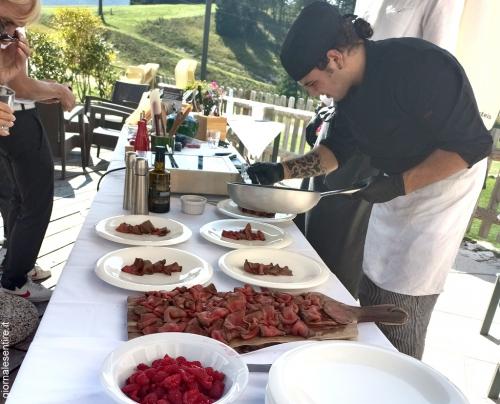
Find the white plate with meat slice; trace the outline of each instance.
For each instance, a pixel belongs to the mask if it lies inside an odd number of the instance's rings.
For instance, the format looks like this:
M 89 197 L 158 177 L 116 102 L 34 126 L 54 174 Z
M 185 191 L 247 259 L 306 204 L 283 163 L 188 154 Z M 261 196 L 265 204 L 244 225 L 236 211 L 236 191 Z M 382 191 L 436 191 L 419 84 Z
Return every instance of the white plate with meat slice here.
M 158 216 L 142 215 L 122 215 L 103 219 L 95 226 L 97 234 L 106 239 L 115 242 L 128 245 L 145 246 L 165 246 L 177 244 L 187 241 L 191 237 L 192 233 L 188 227 L 177 221 Z M 129 233 L 123 231 L 135 231 L 140 234 Z M 148 232 L 152 231 L 158 234 L 146 233 L 143 232 Z M 163 235 L 165 227 L 167 229 L 167 233 Z M 120 227 L 121 231 L 116 230 Z
M 296 216 L 295 214 L 279 213 L 275 213 L 274 216 L 269 217 L 261 216 L 242 211 L 235 202 L 230 199 L 226 199 L 221 201 L 217 203 L 217 209 L 222 213 L 230 217 L 241 219 L 249 219 L 255 221 L 270 223 L 278 223 L 287 222 L 293 220 Z
M 199 284 L 205 285 L 209 282 L 213 274 L 213 268 L 206 261 L 194 254 L 182 250 L 165 247 L 132 247 L 114 251 L 105 255 L 98 260 L 95 269 L 97 276 L 104 281 L 119 288 L 137 291 L 171 290 L 182 286 L 189 287 Z M 140 275 L 133 274 L 130 270 L 137 258 L 150 261 L 153 265 L 164 259 L 167 266 L 176 263 L 183 268 L 179 272 L 172 272 L 170 276 L 165 273 L 156 273 Z M 123 271 L 125 266 L 130 272 Z
M 252 285 L 266 287 L 273 289 L 294 290 L 310 289 L 318 286 L 327 281 L 330 273 L 329 269 L 323 264 L 307 256 L 294 252 L 269 248 L 250 248 L 235 250 L 225 254 L 219 258 L 218 264 L 221 270 L 229 276 L 242 282 Z M 260 272 L 257 263 L 269 267 L 265 274 L 256 274 Z M 244 268 L 246 261 L 253 269 L 257 268 L 254 273 L 247 272 Z M 272 268 L 269 264 L 273 264 Z
M 200 232 L 202 237 L 211 242 L 221 246 L 235 249 L 244 248 L 269 247 L 278 249 L 288 246 L 292 241 L 291 237 L 282 229 L 273 225 L 261 222 L 237 219 L 227 219 L 210 222 L 201 227 Z

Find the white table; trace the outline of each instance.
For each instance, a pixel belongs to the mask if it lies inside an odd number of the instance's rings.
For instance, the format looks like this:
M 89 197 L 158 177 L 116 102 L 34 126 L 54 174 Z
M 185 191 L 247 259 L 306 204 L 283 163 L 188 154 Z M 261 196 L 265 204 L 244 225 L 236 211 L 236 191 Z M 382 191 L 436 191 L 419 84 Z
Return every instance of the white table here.
M 101 256 L 113 250 L 128 247 L 102 239 L 95 234 L 94 227 L 97 222 L 108 217 L 127 213 L 122 210 L 123 171 L 111 173 L 103 180 L 100 191 L 96 196 L 34 339 L 20 369 L 8 399 L 8 404 L 31 403 L 44 404 L 107 404 L 111 401 L 99 383 L 100 367 L 106 356 L 115 348 L 127 340 L 126 311 L 126 297 L 134 292 L 118 289 L 100 280 L 94 273 L 94 265 Z M 180 199 L 172 198 L 169 217 L 181 221 L 193 231 L 193 237 L 188 241 L 174 247 L 194 252 L 208 261 L 215 269 L 213 281 L 219 290 L 229 290 L 242 284 L 218 271 L 217 259 L 228 250 L 208 242 L 199 235 L 199 228 L 207 222 L 224 218 L 213 205 L 208 205 L 203 216 L 190 216 L 180 212 Z M 249 384 L 239 404 L 263 403 L 267 373 L 251 373 Z M 320 259 L 294 223 L 282 224 L 295 240 L 287 249 Z M 359 341 L 390 348 L 390 343 L 373 323 L 359 324 Z M 356 304 L 354 300 L 333 274 L 326 284 L 316 290 L 348 304 Z M 277 356 L 298 343 L 280 345 L 246 355 L 247 363 L 272 363 Z M 109 168 L 123 166 L 122 153 L 117 153 Z M 124 150 L 121 141 L 116 150 Z

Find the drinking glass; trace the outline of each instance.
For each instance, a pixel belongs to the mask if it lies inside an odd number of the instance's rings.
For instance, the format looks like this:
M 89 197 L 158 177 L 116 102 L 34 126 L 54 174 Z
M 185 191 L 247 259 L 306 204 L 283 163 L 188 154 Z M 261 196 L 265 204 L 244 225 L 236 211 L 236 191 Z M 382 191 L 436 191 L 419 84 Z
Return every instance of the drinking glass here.
M 14 103 L 15 93 L 13 90 L 8 87 L 1 85 L 0 86 L 0 102 L 6 103 L 9 107 L 13 108 Z M 7 127 L 4 127 L 1 123 L 0 125 L 0 129 L 6 130 L 8 134 L 8 132 L 9 132 Z
M 220 131 L 209 130 L 207 133 L 207 137 L 208 145 L 210 148 L 217 148 L 219 144 L 220 136 Z

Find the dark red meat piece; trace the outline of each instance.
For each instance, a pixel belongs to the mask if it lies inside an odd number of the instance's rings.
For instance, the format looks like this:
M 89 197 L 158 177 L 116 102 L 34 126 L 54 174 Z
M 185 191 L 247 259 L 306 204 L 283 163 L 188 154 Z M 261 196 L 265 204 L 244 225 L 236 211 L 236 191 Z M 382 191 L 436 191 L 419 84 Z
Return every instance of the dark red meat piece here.
M 275 266 L 273 263 L 267 265 L 260 263 L 253 263 L 245 260 L 243 269 L 246 272 L 256 275 L 265 275 L 282 276 L 280 275 L 288 276 L 292 276 L 293 274 L 291 270 L 286 266 L 282 267 L 276 264 Z
M 264 241 L 266 240 L 265 236 L 263 232 L 259 230 L 253 231 L 250 223 L 247 223 L 245 227 L 241 230 L 236 231 L 226 230 L 222 230 L 221 236 L 227 238 L 234 240 L 260 241 Z
M 156 228 L 152 223 L 148 220 L 138 225 L 132 225 L 125 223 L 121 223 L 115 230 L 122 233 L 141 235 L 145 234 L 149 234 L 156 235 L 161 237 L 166 235 L 171 231 L 165 227 L 161 228 Z

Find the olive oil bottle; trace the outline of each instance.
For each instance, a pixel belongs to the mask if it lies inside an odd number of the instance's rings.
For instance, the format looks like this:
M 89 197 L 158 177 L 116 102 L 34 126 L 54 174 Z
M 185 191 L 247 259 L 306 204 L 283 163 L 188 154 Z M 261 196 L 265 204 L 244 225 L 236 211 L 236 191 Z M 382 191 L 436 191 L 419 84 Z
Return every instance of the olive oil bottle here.
M 149 182 L 148 205 L 150 212 L 159 213 L 165 213 L 170 211 L 170 172 L 165 169 L 165 146 L 155 146 L 155 158 L 154 167 L 149 174 Z

